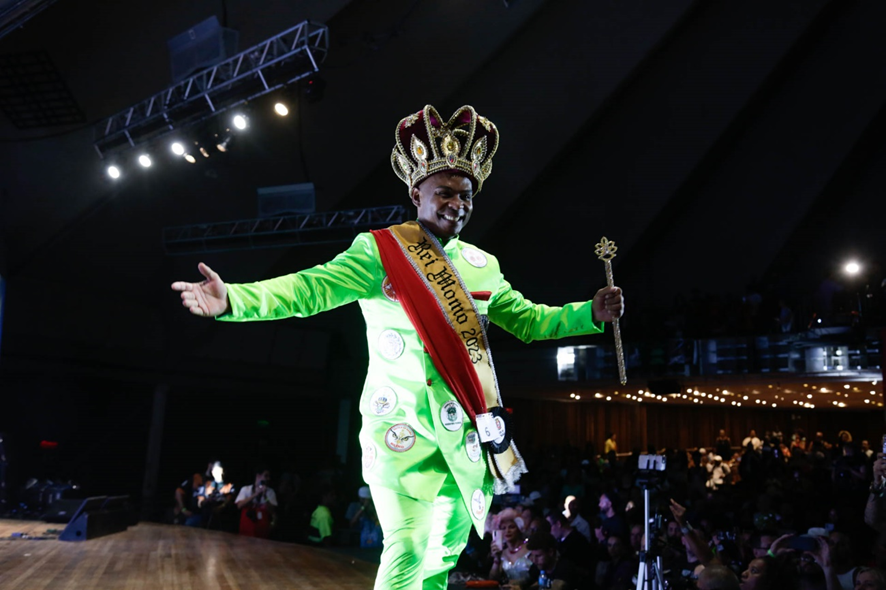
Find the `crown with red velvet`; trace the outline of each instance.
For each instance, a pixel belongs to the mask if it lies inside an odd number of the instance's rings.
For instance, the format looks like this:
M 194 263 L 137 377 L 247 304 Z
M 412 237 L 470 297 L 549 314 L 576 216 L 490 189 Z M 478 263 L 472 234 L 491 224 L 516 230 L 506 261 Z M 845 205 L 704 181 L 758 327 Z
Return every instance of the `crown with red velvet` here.
M 464 106 L 458 109 L 446 123 L 433 106 L 427 105 L 420 111 L 402 119 L 396 128 L 396 143 L 391 156 L 392 166 L 398 177 L 405 182 L 410 189 L 426 178 L 436 173 L 449 171 L 462 173 L 472 179 L 475 194 L 481 190 L 484 181 L 490 176 L 492 169 L 492 158 L 497 149 L 499 140 L 498 130 L 492 122 L 476 113 L 472 106 Z

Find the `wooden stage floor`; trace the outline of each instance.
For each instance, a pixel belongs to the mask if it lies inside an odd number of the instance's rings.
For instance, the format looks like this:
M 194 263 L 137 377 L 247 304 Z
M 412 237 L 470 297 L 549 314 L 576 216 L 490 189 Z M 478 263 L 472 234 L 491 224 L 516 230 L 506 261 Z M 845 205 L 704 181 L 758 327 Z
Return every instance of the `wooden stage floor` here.
M 228 533 L 153 523 L 141 523 L 123 532 L 81 542 L 65 542 L 52 538 L 42 540 L 33 538 L 9 539 L 13 533 L 23 533 L 31 537 L 50 536 L 45 532 L 52 529 L 62 530 L 63 525 L 34 521 L 0 520 L 0 587 L 4 590 L 77 589 L 118 590 L 154 589 L 175 590 L 343 589 L 364 590 L 372 588 L 377 565 L 332 552 L 305 546 L 243 537 Z

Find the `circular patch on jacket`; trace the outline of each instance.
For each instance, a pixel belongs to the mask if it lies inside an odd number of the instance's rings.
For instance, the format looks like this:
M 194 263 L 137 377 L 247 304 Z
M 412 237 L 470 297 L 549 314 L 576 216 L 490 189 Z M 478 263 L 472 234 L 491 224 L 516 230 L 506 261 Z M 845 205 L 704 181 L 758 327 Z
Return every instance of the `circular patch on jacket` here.
M 459 403 L 453 400 L 449 400 L 441 407 L 440 418 L 444 428 L 450 431 L 456 431 L 461 428 L 464 420 L 464 413 L 462 408 Z
M 465 438 L 465 445 L 467 456 L 471 462 L 477 462 L 481 459 L 482 449 L 478 433 L 472 429 L 471 431 L 467 432 Z
M 396 392 L 391 388 L 386 386 L 378 389 L 371 395 L 369 402 L 370 411 L 377 416 L 383 416 L 392 412 L 397 403 L 397 397 Z
M 399 423 L 389 428 L 385 435 L 385 442 L 389 449 L 396 452 L 404 452 L 410 450 L 415 443 L 416 437 L 415 433 L 411 426 L 405 423 Z
M 385 276 L 382 283 L 381 287 L 384 295 L 388 299 L 393 302 L 398 302 L 397 296 L 390 281 L 388 276 Z
M 494 422 L 496 429 L 496 435 L 494 439 L 494 444 L 500 444 L 504 441 L 506 434 L 506 427 L 504 419 L 500 416 L 494 416 Z
M 474 518 L 480 520 L 484 518 L 486 514 L 486 501 L 485 496 L 482 490 L 478 489 L 473 492 L 471 500 L 471 510 Z
M 460 253 L 468 263 L 475 267 L 480 268 L 484 267 L 488 264 L 487 257 L 481 252 L 472 248 L 463 248 Z
M 368 471 L 374 466 L 377 455 L 376 447 L 371 443 L 362 443 L 362 463 L 363 469 Z
M 399 358 L 402 354 L 405 347 L 405 343 L 401 335 L 395 330 L 389 329 L 382 332 L 378 338 L 378 346 L 381 353 L 386 359 L 393 360 Z

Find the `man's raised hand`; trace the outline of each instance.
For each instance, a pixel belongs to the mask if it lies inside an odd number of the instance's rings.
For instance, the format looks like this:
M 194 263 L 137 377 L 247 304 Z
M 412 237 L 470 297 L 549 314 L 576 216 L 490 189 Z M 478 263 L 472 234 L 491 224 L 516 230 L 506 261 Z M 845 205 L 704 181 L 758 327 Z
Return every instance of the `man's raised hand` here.
M 227 296 L 227 288 L 217 273 L 202 262 L 197 265 L 199 271 L 206 279 L 199 283 L 192 283 L 181 281 L 174 282 L 170 287 L 175 291 L 180 292 L 183 306 L 189 309 L 191 313 L 198 316 L 215 317 L 230 312 L 230 307 Z

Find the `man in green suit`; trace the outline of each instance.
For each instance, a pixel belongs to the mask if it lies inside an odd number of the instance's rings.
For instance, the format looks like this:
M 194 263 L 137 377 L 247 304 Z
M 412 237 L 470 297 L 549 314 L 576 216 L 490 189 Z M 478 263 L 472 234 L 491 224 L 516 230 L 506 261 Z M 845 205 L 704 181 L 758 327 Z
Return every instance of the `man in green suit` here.
M 499 136 L 496 126 L 466 105 L 445 122 L 432 106 L 428 106 L 398 123 L 392 161 L 395 173 L 405 182 L 417 211 L 417 221 L 357 236 L 351 246 L 328 263 L 293 274 L 249 284 L 226 284 L 205 263 L 198 266 L 205 279 L 202 283 L 175 282 L 172 286 L 191 313 L 230 322 L 305 317 L 358 300 L 366 322 L 370 361 L 360 404 L 363 424 L 360 435 L 364 479 L 370 487 L 384 535 L 384 548 L 375 589 L 445 589 L 449 570 L 455 565 L 473 523 L 481 537 L 492 494 L 506 492 L 526 469 L 510 435 L 508 415 L 503 409 L 484 329 L 492 321 L 524 341 L 597 333 L 623 313 L 624 303 L 619 287 L 600 289 L 592 301 L 550 307 L 529 302 L 504 279 L 496 257 L 460 240 L 459 234 L 471 218 L 474 198 L 490 174 Z

